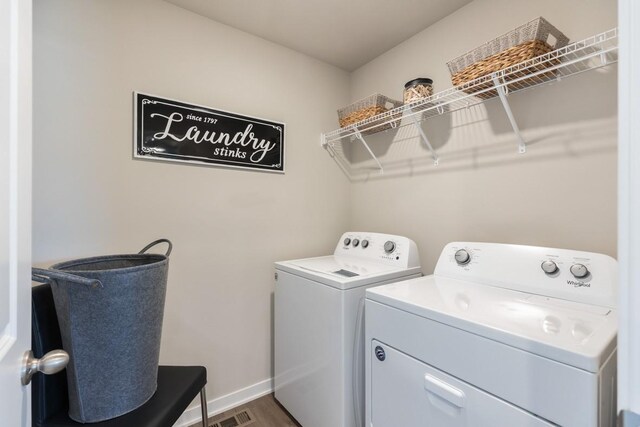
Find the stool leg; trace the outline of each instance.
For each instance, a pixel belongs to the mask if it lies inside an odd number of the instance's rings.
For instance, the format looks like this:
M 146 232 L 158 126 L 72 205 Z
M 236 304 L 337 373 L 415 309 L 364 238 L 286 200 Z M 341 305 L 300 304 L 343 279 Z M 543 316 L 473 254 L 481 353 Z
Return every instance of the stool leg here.
M 208 427 L 208 411 L 207 407 L 206 390 L 206 386 L 201 389 L 200 395 L 201 399 L 201 406 L 203 423 L 203 427 Z

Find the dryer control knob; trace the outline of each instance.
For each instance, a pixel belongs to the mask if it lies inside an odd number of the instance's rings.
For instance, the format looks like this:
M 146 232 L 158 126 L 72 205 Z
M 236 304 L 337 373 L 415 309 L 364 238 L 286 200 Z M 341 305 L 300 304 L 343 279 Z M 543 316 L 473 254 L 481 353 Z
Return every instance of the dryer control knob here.
M 361 245 L 363 249 L 368 247 L 369 243 L 369 241 L 367 240 L 363 240 L 361 243 Z
M 395 250 L 396 246 L 396 244 L 395 243 L 391 241 L 387 241 L 384 245 L 384 249 L 386 253 L 391 253 Z
M 570 267 L 570 271 L 574 277 L 579 279 L 587 277 L 589 275 L 589 271 L 585 265 L 581 264 L 575 264 Z
M 343 242 L 345 246 L 347 246 L 351 243 L 351 239 L 347 237 L 348 238 L 345 238 Z
M 553 274 L 557 272 L 558 271 L 558 267 L 556 263 L 554 261 L 550 260 L 545 260 L 547 261 L 542 262 L 541 267 L 543 271 L 547 274 Z
M 353 239 L 352 242 L 353 247 L 357 247 L 360 243 L 359 239 Z
M 471 257 L 468 251 L 464 249 L 461 249 L 457 251 L 456 252 L 454 256 L 456 261 L 459 265 L 464 265 L 470 262 L 471 258 Z

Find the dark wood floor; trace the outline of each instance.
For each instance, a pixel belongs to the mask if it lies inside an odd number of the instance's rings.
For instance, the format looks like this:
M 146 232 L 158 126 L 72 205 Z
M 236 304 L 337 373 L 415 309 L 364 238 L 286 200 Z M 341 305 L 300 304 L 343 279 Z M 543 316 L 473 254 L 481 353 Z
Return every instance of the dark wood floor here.
M 213 417 L 209 418 L 209 426 L 228 418 L 239 412 L 248 409 L 255 418 L 255 421 L 245 424 L 247 427 L 301 427 L 286 411 L 283 407 L 279 405 L 272 394 L 270 394 L 260 398 L 224 412 Z M 200 427 L 202 423 L 196 423 L 191 427 Z

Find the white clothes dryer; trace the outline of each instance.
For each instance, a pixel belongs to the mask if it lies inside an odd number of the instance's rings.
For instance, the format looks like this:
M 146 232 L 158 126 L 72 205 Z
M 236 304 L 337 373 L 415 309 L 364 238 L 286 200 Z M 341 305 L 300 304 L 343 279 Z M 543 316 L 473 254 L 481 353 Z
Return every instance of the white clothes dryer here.
M 275 344 L 275 397 L 303 427 L 362 427 L 364 420 L 364 308 L 365 288 L 421 276 L 417 247 L 413 241 L 405 237 L 367 232 L 347 232 L 340 238 L 333 255 L 280 262 L 276 263 L 274 340 Z
M 366 427 L 427 426 L 450 427 L 469 426 L 480 427 L 513 426 L 614 427 L 616 418 L 617 261 L 606 255 L 567 250 L 486 243 L 450 243 L 443 250 L 433 275 L 367 290 L 366 310 Z

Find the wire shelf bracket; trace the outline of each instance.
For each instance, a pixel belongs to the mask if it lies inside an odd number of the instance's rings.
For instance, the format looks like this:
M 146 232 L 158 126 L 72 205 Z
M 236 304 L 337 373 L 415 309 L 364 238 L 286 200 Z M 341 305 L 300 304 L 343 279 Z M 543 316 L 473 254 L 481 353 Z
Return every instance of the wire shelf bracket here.
M 413 115 L 412 119 L 415 126 L 418 131 L 422 141 L 431 153 L 434 162 L 434 166 L 438 166 L 439 162 L 439 158 L 437 153 L 430 142 L 423 130 L 417 117 L 417 116 Z
M 354 135 L 357 139 L 361 141 L 365 148 L 373 159 L 377 164 L 379 169 L 379 173 L 383 175 L 384 171 L 383 167 L 380 162 L 370 148 L 368 144 L 367 144 L 360 131 L 355 131 Z
M 508 86 L 504 83 L 499 80 L 497 73 L 493 73 L 491 77 L 498 94 L 499 98 L 507 116 L 515 134 L 518 140 L 518 150 L 520 154 L 526 153 L 526 142 L 522 136 L 519 128 L 509 104 L 507 97 L 507 90 Z
M 335 149 L 333 143 L 329 143 L 324 133 L 321 133 L 321 146 L 328 152 L 330 157 L 335 161 L 346 175 L 350 176 L 349 170 L 343 164 L 338 154 Z

